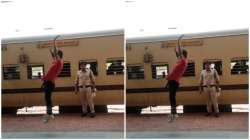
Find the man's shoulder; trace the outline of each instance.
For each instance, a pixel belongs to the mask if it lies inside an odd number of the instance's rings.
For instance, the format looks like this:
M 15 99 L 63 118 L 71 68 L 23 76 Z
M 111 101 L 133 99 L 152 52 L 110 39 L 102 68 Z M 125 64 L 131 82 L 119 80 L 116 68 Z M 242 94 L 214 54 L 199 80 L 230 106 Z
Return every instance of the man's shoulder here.
M 77 70 L 77 74 L 80 74 L 82 71 L 81 70 Z
M 93 73 L 93 72 L 89 67 L 88 71 L 89 73 Z
M 64 62 L 62 59 L 57 59 L 56 58 L 55 63 L 60 64 L 62 65 Z
M 212 68 L 213 72 L 217 72 L 217 71 L 214 67 L 213 70 Z
M 188 62 L 187 58 L 182 58 L 181 57 L 180 62 L 182 65 L 187 65 L 188 63 Z
M 207 71 L 203 69 L 201 72 L 201 74 L 205 74 L 206 72 Z
M 214 68 L 213 67 L 212 71 L 214 74 L 218 74 L 217 70 Z

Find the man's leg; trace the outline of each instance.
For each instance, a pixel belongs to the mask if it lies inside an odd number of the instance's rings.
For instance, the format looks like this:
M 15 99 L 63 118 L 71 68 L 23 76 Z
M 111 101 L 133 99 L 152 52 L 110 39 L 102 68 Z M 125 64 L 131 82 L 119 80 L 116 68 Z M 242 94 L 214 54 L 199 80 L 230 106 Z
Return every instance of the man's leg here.
M 90 108 L 92 118 L 93 117 L 94 117 L 95 112 L 93 98 L 92 92 L 90 87 L 88 88 L 86 88 L 87 97 L 87 101 Z
M 171 107 L 171 114 L 177 114 L 176 107 L 176 93 L 178 86 L 178 84 L 174 81 L 169 81 L 169 96 Z
M 46 83 L 45 81 L 44 88 L 45 94 L 46 110 L 46 115 L 44 117 L 44 123 L 47 123 L 48 122 L 50 117 L 53 118 L 55 117 L 52 115 L 52 99 L 51 101 L 52 92 L 54 89 L 54 85 L 51 81 L 51 83 L 47 81 Z
M 211 106 L 212 107 L 211 97 L 210 90 L 210 88 L 208 87 L 204 87 L 204 91 L 206 95 L 207 105 L 207 115 L 205 116 L 209 116 L 211 114 L 212 110 Z
M 48 115 L 52 115 L 52 103 L 51 96 L 53 88 L 51 83 L 47 82 L 45 84 L 45 99 L 46 103 L 47 113 Z
M 87 113 L 87 100 L 86 97 L 87 99 L 86 94 L 86 89 L 84 88 L 79 88 L 79 95 L 82 107 L 82 117 L 86 115 Z
M 210 92 L 211 96 L 211 101 L 214 108 L 216 118 L 217 117 L 219 117 L 218 113 L 219 113 L 218 103 L 216 89 L 215 87 L 211 87 L 211 94 Z

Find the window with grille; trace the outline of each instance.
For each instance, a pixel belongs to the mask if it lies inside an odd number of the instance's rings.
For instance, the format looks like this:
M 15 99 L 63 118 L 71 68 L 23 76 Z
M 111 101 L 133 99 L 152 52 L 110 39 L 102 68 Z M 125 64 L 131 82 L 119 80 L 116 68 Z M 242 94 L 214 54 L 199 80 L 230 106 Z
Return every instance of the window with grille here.
M 216 69 L 216 70 L 220 76 L 221 74 L 222 76 L 222 61 L 220 60 L 212 60 L 208 62 L 211 62 L 211 67 L 212 69 Z M 203 69 L 205 69 L 205 62 L 203 62 Z
M 4 66 L 3 69 L 3 79 L 5 80 L 9 80 L 20 79 L 20 67 L 18 66 Z
M 248 62 L 248 60 L 247 59 L 244 59 L 240 60 L 231 60 L 231 74 L 235 75 L 240 74 L 248 74 L 249 67 Z
M 131 44 L 126 44 L 126 49 L 127 51 L 131 51 L 132 49 Z
M 183 76 L 187 77 L 190 76 L 195 76 L 195 63 L 193 62 L 188 62 L 188 65 L 185 72 L 184 72 Z
M 28 65 L 27 67 L 28 79 L 41 79 L 42 75 L 43 77 L 44 71 L 44 66 L 42 65 Z
M 118 59 L 116 60 L 107 60 L 106 63 L 106 71 L 107 75 L 111 75 L 124 74 L 124 60 L 122 59 Z
M 127 70 L 128 79 L 144 79 L 144 67 L 142 66 L 129 66 L 128 65 Z
M 90 68 L 92 71 L 94 75 L 98 75 L 98 65 L 97 60 L 82 60 L 80 61 L 79 62 L 79 70 L 80 68 L 80 64 L 81 62 L 85 62 L 86 64 L 86 68 Z
M 168 64 L 152 64 L 151 66 L 152 74 L 152 78 L 155 79 L 163 79 L 167 76 L 169 72 L 169 68 Z
M 71 66 L 69 62 L 64 62 L 63 67 L 63 68 L 58 76 L 59 77 L 70 77 L 71 75 Z
M 1 44 L 1 50 L 3 51 L 7 51 L 7 44 Z

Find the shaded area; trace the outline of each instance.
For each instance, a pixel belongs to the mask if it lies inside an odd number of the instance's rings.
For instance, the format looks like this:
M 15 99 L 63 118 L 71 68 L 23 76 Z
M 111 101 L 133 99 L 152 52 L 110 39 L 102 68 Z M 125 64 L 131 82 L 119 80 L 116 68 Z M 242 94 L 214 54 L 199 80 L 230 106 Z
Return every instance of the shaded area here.
M 243 132 L 225 131 L 210 131 L 206 132 L 206 131 L 201 132 L 197 131 L 196 132 L 184 131 L 178 131 L 180 132 L 175 131 L 171 131 L 169 132 L 131 132 L 127 133 L 127 138 L 131 138 L 129 139 L 136 138 L 149 138 L 160 138 L 183 139 L 183 138 L 188 139 L 194 138 L 201 139 L 215 138 L 220 139 L 218 138 L 228 139 L 226 138 L 233 139 L 247 139 L 248 137 L 248 132 Z
M 21 138 L 19 139 L 29 138 L 33 138 L 31 139 L 38 138 L 44 138 L 57 139 L 61 138 L 65 139 L 74 138 L 82 139 L 84 138 L 107 139 L 111 139 L 109 138 L 116 139 L 120 139 L 124 137 L 123 134 L 123 132 L 5 132 L 3 133 L 2 134 L 2 138 L 16 139 Z

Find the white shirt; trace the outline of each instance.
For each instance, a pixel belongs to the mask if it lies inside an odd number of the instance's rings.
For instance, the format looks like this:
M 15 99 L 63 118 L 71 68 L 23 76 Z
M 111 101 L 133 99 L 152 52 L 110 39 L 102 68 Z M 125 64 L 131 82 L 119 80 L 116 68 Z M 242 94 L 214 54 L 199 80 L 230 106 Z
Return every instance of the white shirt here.
M 201 82 L 203 86 L 214 85 L 216 84 L 216 80 L 220 81 L 219 80 L 219 76 L 216 70 L 217 69 L 211 69 L 210 71 L 204 70 L 201 71 L 200 80 L 200 84 Z
M 77 84 L 77 80 L 79 80 L 78 82 L 78 86 L 92 85 L 92 79 L 94 83 L 95 79 L 93 72 L 89 69 L 86 68 L 86 71 L 82 71 L 82 70 L 77 71 L 77 75 L 76 79 L 75 84 Z

